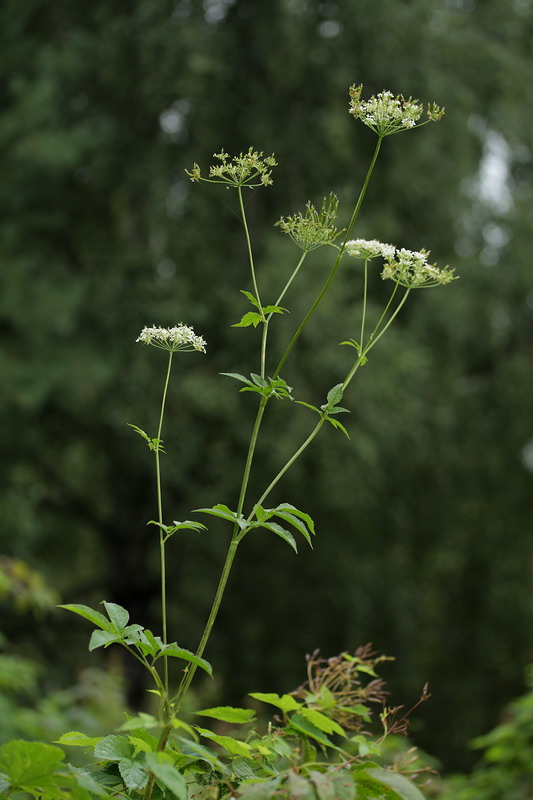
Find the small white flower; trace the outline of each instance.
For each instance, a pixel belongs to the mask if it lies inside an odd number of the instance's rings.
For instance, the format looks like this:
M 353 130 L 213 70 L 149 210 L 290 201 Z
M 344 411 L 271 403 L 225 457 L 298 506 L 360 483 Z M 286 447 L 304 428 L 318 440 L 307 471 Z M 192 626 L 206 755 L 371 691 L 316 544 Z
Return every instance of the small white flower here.
M 151 345 L 170 352 L 183 351 L 195 351 L 206 352 L 206 341 L 200 336 L 196 335 L 191 327 L 181 324 L 170 328 L 157 327 L 153 326 L 149 327 L 144 327 L 136 341 Z
M 385 259 L 393 258 L 395 251 L 394 245 L 383 243 L 377 240 L 356 239 L 346 242 L 345 250 L 348 255 L 364 260 L 369 260 L 376 257 L 381 257 Z
M 447 267 L 440 268 L 433 264 L 428 263 L 429 250 L 413 251 L 401 248 L 394 255 L 387 259 L 387 263 L 380 276 L 384 279 L 390 279 L 407 288 L 428 288 L 447 284 L 456 279 L 455 272 Z

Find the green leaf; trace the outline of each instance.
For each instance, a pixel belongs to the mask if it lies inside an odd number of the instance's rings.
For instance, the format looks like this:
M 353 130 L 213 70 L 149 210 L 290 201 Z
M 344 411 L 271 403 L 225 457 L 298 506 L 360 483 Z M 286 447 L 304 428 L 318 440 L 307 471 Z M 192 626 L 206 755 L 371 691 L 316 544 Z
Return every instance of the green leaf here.
M 103 601 L 103 604 L 109 617 L 115 628 L 121 630 L 128 624 L 129 618 L 129 612 L 121 606 L 114 603 Z
M 341 726 L 335 721 L 331 719 L 317 710 L 304 707 L 298 712 L 319 729 L 328 734 L 336 733 L 343 737 L 347 737 Z
M 314 522 L 310 515 L 300 510 L 292 505 L 288 503 L 282 503 L 273 510 L 278 511 L 289 511 L 293 515 L 302 519 L 306 524 L 309 529 L 314 536 L 315 534 L 315 529 Z
M 91 635 L 88 648 L 91 651 L 103 646 L 107 646 L 112 643 L 121 641 L 123 637 L 122 637 L 116 632 L 111 631 L 94 630 Z
M 245 314 L 241 319 L 239 323 L 232 324 L 232 327 L 247 327 L 251 325 L 255 327 L 260 323 L 265 321 L 264 316 L 257 312 L 250 311 Z
M 350 438 L 349 434 L 348 432 L 342 423 L 341 423 L 337 420 L 327 416 L 327 420 L 334 428 L 339 429 L 346 435 L 349 440 Z
M 239 800 L 270 800 L 278 795 L 277 791 L 281 778 L 279 777 L 274 778 L 274 779 L 249 783 L 243 782 L 239 787 Z
M 151 443 L 151 437 L 143 430 L 137 426 L 133 424 L 129 423 L 126 424 L 130 427 L 146 441 Z
M 251 373 L 251 377 L 254 383 L 261 388 L 265 388 L 269 385 L 267 381 L 259 375 L 255 373 Z
M 242 375 L 238 373 L 228 372 L 222 372 L 219 374 L 233 378 L 246 384 L 251 385 L 251 381 L 249 379 Z
M 339 800 L 334 783 L 335 773 L 321 773 L 317 771 L 310 771 L 309 776 L 315 787 L 319 800 Z
M 145 756 L 145 762 L 147 767 L 155 776 L 157 781 L 162 783 L 178 800 L 187 800 L 187 786 L 183 775 L 174 767 L 165 754 L 161 753 L 147 753 Z
M 330 739 L 318 728 L 315 725 L 300 714 L 293 714 L 290 718 L 290 726 L 307 736 L 311 737 L 321 744 L 332 747 L 334 746 Z
M 201 735 L 213 741 L 221 746 L 229 752 L 230 754 L 245 757 L 249 756 L 252 749 L 247 743 L 228 736 L 214 734 L 212 731 L 197 726 L 196 729 Z
M 159 727 L 160 724 L 156 717 L 145 712 L 139 712 L 138 716 L 130 717 L 116 730 L 123 731 L 145 730 Z
M 265 314 L 284 313 L 289 313 L 287 308 L 286 310 L 286 308 L 274 305 L 268 305 L 262 309 Z
M 302 708 L 302 704 L 297 702 L 291 695 L 285 694 L 281 696 L 275 693 L 267 693 L 255 692 L 249 694 L 252 698 L 274 706 L 280 709 L 285 713 L 292 711 L 296 711 Z
M 424 797 L 418 787 L 401 774 L 380 768 L 366 769 L 366 774 L 368 775 L 380 785 L 392 790 L 402 800 L 424 800 Z
M 304 537 L 307 541 L 310 547 L 312 548 L 312 544 L 310 535 L 308 530 L 304 523 L 294 515 L 287 511 L 276 511 L 276 516 L 280 518 L 294 526 Z
M 264 528 L 273 532 L 287 542 L 291 546 L 293 550 L 297 553 L 297 546 L 293 535 L 288 531 L 276 523 L 272 522 L 266 522 L 258 525 L 258 527 Z
M 222 706 L 220 707 L 214 707 L 195 712 L 197 715 L 204 716 L 230 723 L 241 724 L 249 722 L 255 718 L 255 712 L 251 709 L 238 708 L 227 706 Z
M 333 407 L 337 405 L 342 399 L 344 393 L 343 384 L 339 383 L 329 390 L 327 397 L 327 406 Z
M 44 743 L 14 740 L 0 747 L 0 772 L 4 773 L 12 789 L 32 792 L 42 786 L 43 782 L 52 777 L 60 763 L 64 758 L 64 754 L 60 748 Z
M 321 414 L 320 410 L 316 407 L 315 406 L 302 401 L 295 401 L 296 403 L 308 408 L 314 411 L 319 414 Z
M 148 779 L 148 775 L 144 764 L 138 760 L 126 759 L 118 762 L 118 770 L 127 788 L 133 791 L 140 791 L 145 787 Z
M 248 291 L 244 290 L 240 290 L 243 295 L 250 301 L 253 306 L 259 309 L 260 308 L 260 304 L 258 300 L 253 294 Z
M 103 614 L 85 605 L 79 604 L 64 604 L 57 607 L 59 607 L 73 612 L 85 618 L 103 630 L 111 631 L 112 627 L 110 623 Z
M 287 776 L 287 783 L 291 800 L 317 800 L 317 795 L 313 785 L 304 777 L 290 770 Z
M 129 759 L 132 755 L 132 747 L 127 738 L 123 736 L 115 735 L 109 735 L 100 740 L 94 749 L 94 755 L 97 760 L 104 761 L 118 762 L 124 759 Z
M 102 737 L 89 737 L 82 733 L 75 731 L 71 731 L 61 735 L 59 739 L 54 742 L 57 744 L 72 746 L 83 746 L 94 747 L 99 742 Z
M 176 644 L 162 645 L 160 655 L 175 657 L 194 664 L 198 667 L 205 671 L 208 675 L 212 676 L 213 669 L 210 663 L 188 650 L 177 646 Z
M 225 504 L 216 504 L 214 507 L 194 509 L 194 513 L 206 513 L 235 523 L 236 520 L 241 528 L 245 527 L 245 523 L 242 517 L 238 520 L 237 517 L 236 512 L 231 511 Z
M 181 751 L 184 755 L 191 756 L 206 762 L 224 774 L 228 771 L 227 770 L 223 763 L 219 760 L 213 750 L 198 743 L 182 737 L 178 737 L 182 743 Z
M 91 793 L 100 797 L 111 798 L 102 785 L 100 785 L 90 773 L 86 769 L 73 767 L 69 763 L 68 768 L 70 773 L 79 787 Z M 76 794 L 72 794 L 71 797 L 75 798 Z M 85 800 L 86 796 L 84 795 L 81 797 Z
M 352 777 L 350 773 L 346 771 L 338 771 L 333 775 L 334 795 L 335 800 L 355 800 L 356 796 L 356 788 Z

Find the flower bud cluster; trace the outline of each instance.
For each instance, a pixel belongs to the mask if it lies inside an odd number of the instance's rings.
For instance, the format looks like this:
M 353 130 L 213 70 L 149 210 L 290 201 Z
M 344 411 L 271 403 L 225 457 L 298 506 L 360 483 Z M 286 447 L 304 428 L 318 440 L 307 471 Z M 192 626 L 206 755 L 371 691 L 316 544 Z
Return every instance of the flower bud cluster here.
M 232 158 L 223 150 L 213 156 L 219 162 L 209 167 L 209 178 L 204 178 L 201 173 L 201 169 L 196 162 L 191 170 L 185 170 L 193 182 L 198 181 L 204 181 L 214 183 L 221 183 L 236 187 L 247 186 L 251 188 L 273 184 L 271 177 L 271 168 L 278 165 L 273 155 L 264 157 L 262 152 L 255 151 L 251 146 L 248 151 Z
M 322 207 L 319 212 L 310 201 L 306 205 L 305 215 L 300 212 L 293 215 L 281 218 L 276 224 L 282 231 L 290 236 L 297 245 L 305 252 L 309 252 L 323 245 L 332 244 L 342 231 L 338 230 L 333 224 L 336 218 L 338 206 L 338 198 L 331 192 L 323 201 Z
M 349 113 L 360 120 L 377 134 L 382 137 L 401 131 L 410 129 L 430 121 L 439 121 L 445 111 L 434 103 L 427 106 L 427 119 L 422 122 L 418 122 L 424 113 L 424 105 L 417 100 L 406 98 L 402 95 L 395 96 L 387 90 L 374 95 L 367 101 L 361 101 L 362 85 L 352 85 L 349 90 L 350 99 Z
M 170 328 L 154 327 L 144 327 L 136 341 L 172 352 L 181 351 L 195 351 L 206 352 L 206 341 L 200 336 L 196 335 L 191 327 L 181 324 Z

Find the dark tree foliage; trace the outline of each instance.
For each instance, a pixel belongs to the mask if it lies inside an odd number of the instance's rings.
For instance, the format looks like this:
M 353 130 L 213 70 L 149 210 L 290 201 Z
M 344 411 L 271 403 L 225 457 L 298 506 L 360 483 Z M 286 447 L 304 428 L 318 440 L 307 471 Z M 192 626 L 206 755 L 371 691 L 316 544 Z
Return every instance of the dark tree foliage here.
M 238 701 L 247 690 L 288 690 L 301 683 L 304 654 L 319 646 L 326 655 L 369 641 L 398 660 L 389 670 L 396 695 L 411 703 L 427 679 L 434 695 L 419 714 L 418 742 L 455 767 L 465 762 L 465 742 L 494 723 L 504 702 L 516 693 L 533 645 L 531 502 L 533 459 L 531 356 L 533 293 L 531 286 L 531 172 L 533 7 L 530 0 L 335 0 L 139 0 L 135 3 L 5 0 L 0 10 L 2 179 L 0 185 L 2 448 L 0 552 L 21 557 L 46 574 L 68 602 L 112 600 L 130 608 L 135 621 L 156 626 L 158 609 L 156 540 L 146 521 L 154 516 L 153 464 L 125 423 L 153 427 L 163 378 L 163 359 L 133 342 L 144 324 L 190 323 L 208 340 L 208 357 L 180 360 L 171 392 L 165 471 L 170 519 L 184 519 L 197 506 L 234 501 L 256 402 L 217 373 L 248 368 L 255 334 L 230 327 L 244 312 L 237 290 L 249 287 L 243 236 L 228 193 L 191 185 L 183 170 L 223 147 L 230 153 L 252 146 L 278 157 L 274 188 L 249 195 L 248 204 L 259 266 L 274 291 L 296 255 L 272 223 L 334 189 L 346 219 L 370 158 L 373 139 L 347 115 L 347 86 L 362 81 L 367 95 L 386 88 L 448 107 L 441 124 L 386 140 L 357 233 L 414 249 L 431 248 L 436 261 L 455 265 L 462 279 L 446 289 L 418 294 L 350 391 L 350 442 L 329 429 L 293 470 L 278 497 L 311 512 L 319 529 L 315 552 L 298 556 L 260 533 L 242 548 L 208 657 L 216 665 L 225 702 Z M 347 349 L 334 346 L 352 334 L 361 278 L 351 264 L 340 276 L 285 372 L 298 397 L 317 403 L 346 370 Z M 185 535 L 171 547 L 171 622 L 182 645 L 193 649 L 209 607 L 228 533 L 214 524 L 206 536 Z M 251 490 L 262 489 L 312 424 L 304 409 L 282 404 L 271 410 L 263 445 L 259 445 Z M 65 644 L 64 669 L 85 664 L 84 631 L 59 615 L 30 634 L 48 656 L 59 636 Z M 329 267 L 322 253 L 309 264 L 279 330 L 290 330 Z

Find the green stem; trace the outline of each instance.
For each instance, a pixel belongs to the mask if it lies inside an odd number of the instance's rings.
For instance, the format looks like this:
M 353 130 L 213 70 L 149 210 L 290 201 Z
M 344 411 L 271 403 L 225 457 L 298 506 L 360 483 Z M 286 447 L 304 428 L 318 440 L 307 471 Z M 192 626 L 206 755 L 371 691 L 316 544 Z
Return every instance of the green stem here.
M 247 522 L 251 521 L 257 507 L 262 505 L 265 500 L 272 490 L 287 471 L 315 438 L 325 421 L 325 417 L 321 417 L 320 421 L 316 425 L 312 432 L 279 472 L 277 474 L 265 490 L 255 505 L 247 520 Z M 241 541 L 246 532 L 246 529 L 240 534 L 238 536 L 238 541 Z
M 362 203 L 364 199 L 371 176 L 379 154 L 383 137 L 378 135 L 378 141 L 362 187 L 343 240 L 337 257 L 329 276 L 320 292 L 292 338 L 279 363 L 274 374 L 274 378 L 278 376 L 284 364 L 309 320 L 329 288 L 340 265 L 346 244 L 359 214 Z
M 366 355 L 375 345 L 388 329 L 398 314 L 405 303 L 410 292 L 410 289 L 407 289 L 398 305 L 384 327 L 376 337 L 375 335 L 383 319 L 386 312 L 389 307 L 396 292 L 398 285 L 397 283 L 386 307 L 369 339 L 367 346 L 361 352 L 358 358 L 351 369 L 342 385 L 343 391 L 347 388 Z
M 265 319 L 264 313 L 260 298 L 258 286 L 256 278 L 253 254 L 250 235 L 247 220 L 242 193 L 242 188 L 239 184 L 238 189 L 238 195 L 241 215 L 245 232 L 249 260 L 254 291 L 255 296 L 258 302 L 259 311 L 264 321 Z M 261 377 L 264 378 L 266 353 L 266 340 L 263 332 L 263 339 L 261 349 Z
M 367 294 L 368 280 L 368 259 L 365 259 L 364 268 L 364 289 L 363 300 L 362 319 L 361 323 L 360 344 L 360 351 L 362 352 L 363 347 L 364 331 L 366 319 Z
M 160 561 L 161 583 L 161 603 L 162 625 L 162 637 L 163 643 L 167 644 L 167 619 L 166 596 L 166 572 L 165 549 L 165 540 L 163 528 L 163 513 L 160 464 L 160 450 L 158 445 L 155 450 L 156 479 L 157 495 L 158 516 L 160 537 Z M 157 435 L 157 439 L 161 440 L 166 400 L 172 364 L 172 358 L 173 354 L 170 350 L 160 412 L 159 423 Z M 168 694 L 168 667 L 167 658 L 164 656 L 164 684 L 165 690 Z

